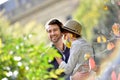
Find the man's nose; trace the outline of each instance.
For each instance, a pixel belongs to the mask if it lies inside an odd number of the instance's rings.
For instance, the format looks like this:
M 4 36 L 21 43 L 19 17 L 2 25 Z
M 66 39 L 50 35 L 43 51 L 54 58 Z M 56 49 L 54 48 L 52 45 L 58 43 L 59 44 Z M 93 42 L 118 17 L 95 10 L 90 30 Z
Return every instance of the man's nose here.
M 52 30 L 51 35 L 54 35 L 56 33 L 53 31 Z

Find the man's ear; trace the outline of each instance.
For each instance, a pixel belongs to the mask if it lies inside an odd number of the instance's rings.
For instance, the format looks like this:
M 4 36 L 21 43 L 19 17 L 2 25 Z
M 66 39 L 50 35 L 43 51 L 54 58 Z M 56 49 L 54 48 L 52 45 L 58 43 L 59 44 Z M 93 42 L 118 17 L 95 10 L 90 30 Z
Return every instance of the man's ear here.
M 63 40 L 67 39 L 66 38 L 65 34 L 63 34 L 62 39 Z

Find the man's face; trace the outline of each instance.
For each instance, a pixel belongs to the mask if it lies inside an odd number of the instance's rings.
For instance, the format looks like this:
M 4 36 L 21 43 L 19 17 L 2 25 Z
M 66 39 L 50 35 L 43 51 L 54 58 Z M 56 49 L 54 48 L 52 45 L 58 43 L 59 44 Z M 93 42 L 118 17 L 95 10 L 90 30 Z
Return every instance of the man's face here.
M 48 25 L 47 32 L 48 32 L 48 36 L 51 41 L 51 42 L 55 43 L 59 41 L 59 40 L 62 36 L 62 34 L 58 25 L 54 24 L 56 25 Z

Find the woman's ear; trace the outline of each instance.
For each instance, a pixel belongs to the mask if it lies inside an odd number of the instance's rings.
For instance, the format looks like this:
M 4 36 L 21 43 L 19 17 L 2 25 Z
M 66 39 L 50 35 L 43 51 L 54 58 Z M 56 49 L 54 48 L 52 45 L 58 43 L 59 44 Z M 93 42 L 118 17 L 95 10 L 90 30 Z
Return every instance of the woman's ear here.
M 72 34 L 71 37 L 72 40 L 76 40 L 77 39 L 77 35 L 76 34 Z
M 70 38 L 73 38 L 73 34 L 71 32 L 70 34 Z

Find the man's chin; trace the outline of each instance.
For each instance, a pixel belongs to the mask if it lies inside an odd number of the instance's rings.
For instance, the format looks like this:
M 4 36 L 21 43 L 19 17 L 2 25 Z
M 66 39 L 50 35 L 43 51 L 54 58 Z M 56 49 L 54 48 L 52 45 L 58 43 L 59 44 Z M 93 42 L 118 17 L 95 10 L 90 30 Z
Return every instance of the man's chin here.
M 57 41 L 56 40 L 52 40 L 53 43 L 57 43 Z

